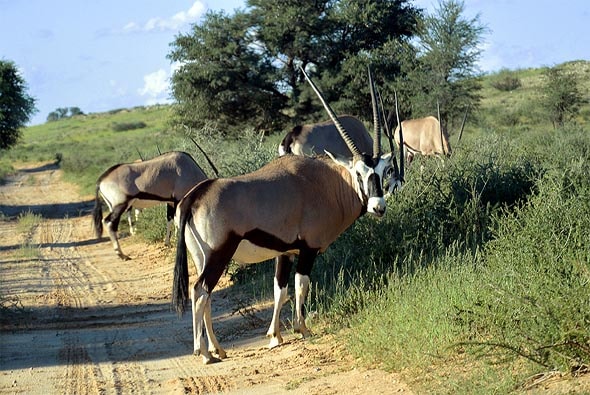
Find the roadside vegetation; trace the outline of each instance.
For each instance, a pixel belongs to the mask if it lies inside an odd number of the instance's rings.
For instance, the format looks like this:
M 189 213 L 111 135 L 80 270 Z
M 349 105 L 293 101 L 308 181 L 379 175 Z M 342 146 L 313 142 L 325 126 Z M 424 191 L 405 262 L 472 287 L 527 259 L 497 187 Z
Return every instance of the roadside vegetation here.
M 587 373 L 590 365 L 590 146 L 589 130 L 590 106 L 583 101 L 575 115 L 555 127 L 542 101 L 547 75 L 543 69 L 506 71 L 482 77 L 481 107 L 470 115 L 462 141 L 457 144 L 457 134 L 450 130 L 454 154 L 449 160 L 419 159 L 409 168 L 404 190 L 389 199 L 385 217 L 379 220 L 364 215 L 317 260 L 312 277 L 313 283 L 307 308 L 314 332 L 340 332 L 359 363 L 400 372 L 417 393 L 505 393 L 529 388 L 534 378 L 559 375 L 567 378 Z M 212 125 L 196 129 L 171 126 L 172 106 L 158 106 L 76 116 L 24 129 L 22 142 L 3 154 L 0 163 L 59 160 L 66 178 L 80 185 L 84 194 L 93 194 L 97 177 L 112 164 L 153 157 L 160 151 L 183 150 L 192 154 L 208 175 L 213 173 L 188 135 L 200 143 L 224 177 L 255 170 L 276 156 L 276 148 L 284 131 L 263 135 L 244 125 L 241 133 L 228 137 L 218 133 Z M 255 298 L 272 299 L 273 262 L 239 268 L 231 266 L 230 273 L 238 286 L 251 288 Z M 161 242 L 165 231 L 165 215 L 162 207 L 144 211 L 138 225 L 140 236 L 151 242 Z M 576 73 L 579 91 L 588 98 L 590 62 L 572 62 L 559 66 Z M 115 131 L 112 125 L 142 125 Z M 495 85 L 506 78 L 500 89 Z

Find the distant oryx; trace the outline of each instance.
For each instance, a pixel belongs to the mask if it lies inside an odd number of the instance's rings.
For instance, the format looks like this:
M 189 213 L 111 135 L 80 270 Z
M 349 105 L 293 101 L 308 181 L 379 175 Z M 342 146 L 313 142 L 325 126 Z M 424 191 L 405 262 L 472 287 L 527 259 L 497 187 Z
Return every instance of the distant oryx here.
M 131 259 L 122 252 L 117 236 L 118 225 L 122 214 L 132 208 L 138 209 L 150 207 L 164 202 L 168 203 L 167 216 L 168 220 L 165 244 L 169 245 L 171 226 L 177 204 L 191 187 L 208 178 L 204 172 L 188 153 L 173 151 L 158 156 L 149 160 L 115 165 L 104 172 L 97 180 L 96 189 L 95 206 L 93 212 L 93 222 L 96 236 L 101 238 L 104 224 L 107 230 L 115 251 L 122 260 Z M 110 212 L 103 220 L 101 198 L 109 208 Z
M 404 140 L 403 145 L 407 153 L 407 162 L 410 163 L 416 153 L 427 156 L 430 155 L 439 155 L 449 156 L 453 153 L 449 141 L 449 136 L 446 130 L 441 127 L 440 118 L 440 111 L 438 111 L 438 119 L 432 116 L 421 118 L 408 120 L 401 122 Z M 468 108 L 463 118 L 459 135 L 459 140 L 463 132 L 467 115 Z M 394 137 L 398 148 L 400 144 L 398 136 L 399 122 Z
M 310 333 L 305 324 L 302 307 L 309 288 L 309 277 L 315 257 L 322 252 L 359 217 L 367 212 L 379 217 L 385 213 L 386 205 L 379 176 L 381 172 L 380 149 L 373 156 L 363 155 L 342 125 L 317 88 L 302 69 L 305 76 L 315 90 L 353 156 L 349 159 L 338 158 L 330 154 L 314 157 L 288 155 L 277 158 L 258 170 L 241 176 L 206 180 L 188 192 L 178 207 L 175 220 L 179 227 L 172 300 L 173 306 L 181 315 L 184 311 L 184 305 L 189 296 L 189 278 L 187 256 L 187 248 L 197 268 L 198 277 L 190 292 L 193 318 L 194 353 L 202 356 L 204 364 L 219 361 L 210 353 L 215 352 L 222 358 L 226 355 L 214 336 L 211 323 L 211 294 L 219 279 L 231 259 L 243 263 L 254 263 L 277 257 L 274 285 L 275 302 L 272 322 L 267 333 L 271 338 L 269 348 L 282 344 L 279 321 L 280 309 L 288 297 L 287 290 L 288 277 L 295 255 L 299 255 L 295 277 L 296 315 L 293 327 L 305 337 Z M 207 349 L 203 333 L 203 321 L 209 338 L 209 349 Z M 375 122 L 376 141 L 380 140 L 380 125 Z
M 295 126 L 291 131 L 286 134 L 279 146 L 279 156 L 291 153 L 298 155 L 304 155 L 311 156 L 324 154 L 326 151 L 333 155 L 345 158 L 352 158 L 353 154 L 343 140 L 333 121 L 329 120 L 320 123 Z M 367 154 L 372 156 L 375 148 L 374 142 L 364 124 L 358 119 L 349 115 L 340 115 L 338 119 L 361 153 Z M 400 187 L 403 177 L 397 165 L 393 151 L 379 156 L 379 160 L 384 164 L 378 168 L 383 169 L 383 173 L 379 174 L 382 180 L 384 191 L 388 194 L 392 193 L 395 189 Z
M 322 155 L 327 151 L 334 155 L 352 158 L 352 153 L 340 135 L 332 120 L 328 120 L 320 123 L 313 124 L 297 125 L 289 132 L 285 136 L 279 146 L 279 156 L 289 153 L 311 156 Z M 360 152 L 372 155 L 373 145 L 373 141 L 368 132 L 364 124 L 358 119 L 350 115 L 340 115 L 338 119 L 358 148 Z

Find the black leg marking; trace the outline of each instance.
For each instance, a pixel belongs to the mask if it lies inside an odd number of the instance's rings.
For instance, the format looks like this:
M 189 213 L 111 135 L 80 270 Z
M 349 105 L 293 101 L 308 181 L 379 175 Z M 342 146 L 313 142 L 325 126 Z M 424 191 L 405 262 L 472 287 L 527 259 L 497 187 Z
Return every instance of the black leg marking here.
M 294 256 L 285 255 L 281 255 L 276 258 L 276 262 L 275 277 L 280 288 L 284 288 L 288 285 L 289 277 L 294 259 Z

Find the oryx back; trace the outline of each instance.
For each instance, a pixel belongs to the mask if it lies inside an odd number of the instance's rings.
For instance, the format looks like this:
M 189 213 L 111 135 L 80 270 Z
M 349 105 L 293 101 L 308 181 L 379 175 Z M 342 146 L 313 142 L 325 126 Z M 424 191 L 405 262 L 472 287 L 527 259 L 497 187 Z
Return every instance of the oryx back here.
M 299 125 L 286 135 L 279 148 L 279 153 L 293 153 L 297 155 L 305 155 L 310 156 L 323 154 L 327 151 L 334 155 L 350 158 L 353 156 L 349 148 L 340 135 L 332 120 L 328 120 L 320 123 L 314 124 Z M 343 115 L 338 117 L 340 121 L 358 147 L 361 152 L 370 155 L 373 153 L 373 140 L 369 134 L 364 124 L 358 119 L 349 115 Z

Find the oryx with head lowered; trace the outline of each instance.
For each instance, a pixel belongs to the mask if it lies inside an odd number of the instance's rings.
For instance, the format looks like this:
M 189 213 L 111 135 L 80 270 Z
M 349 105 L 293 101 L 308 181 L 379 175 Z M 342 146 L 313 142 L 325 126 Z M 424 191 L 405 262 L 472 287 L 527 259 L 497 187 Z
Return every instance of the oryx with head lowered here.
M 163 203 L 168 203 L 167 214 L 168 221 L 165 244 L 169 245 L 171 226 L 177 204 L 192 187 L 208 177 L 190 155 L 184 152 L 173 151 L 158 156 L 149 160 L 115 165 L 104 172 L 97 180 L 96 189 L 95 206 L 93 212 L 93 222 L 96 236 L 101 238 L 104 224 L 115 251 L 120 258 L 126 260 L 130 258 L 122 252 L 117 235 L 119 222 L 122 214 L 132 208 L 138 209 L 150 207 Z M 105 202 L 111 212 L 103 219 L 101 199 Z
M 329 120 L 320 123 L 312 124 L 298 125 L 286 134 L 279 146 L 279 155 L 291 154 L 312 156 L 323 154 L 327 152 L 341 157 L 352 158 L 353 154 L 341 137 L 333 121 Z M 370 155 L 381 150 L 375 147 L 376 142 L 371 137 L 364 124 L 358 118 L 348 115 L 342 115 L 337 117 L 341 124 L 346 130 L 351 139 L 362 153 Z M 400 188 L 403 181 L 403 163 L 398 167 L 393 150 L 393 145 L 390 137 L 390 152 L 379 156 L 380 165 L 378 169 L 383 171 L 380 175 L 385 193 L 389 194 Z M 387 133 L 388 138 L 392 135 Z
M 188 249 L 197 268 L 198 278 L 190 290 L 193 319 L 194 353 L 202 356 L 204 364 L 219 360 L 211 354 L 216 352 L 223 359 L 225 353 L 214 336 L 211 323 L 211 294 L 219 279 L 232 258 L 239 263 L 256 263 L 276 257 L 277 261 L 274 283 L 274 308 L 272 321 L 268 333 L 271 348 L 282 343 L 279 321 L 280 310 L 288 297 L 287 286 L 290 271 L 295 255 L 299 255 L 295 278 L 295 312 L 294 329 L 305 337 L 309 335 L 304 318 L 303 305 L 309 288 L 311 268 L 317 255 L 322 252 L 359 217 L 367 212 L 379 217 L 384 214 L 386 207 L 379 175 L 380 150 L 372 157 L 361 153 L 317 88 L 302 68 L 302 72 L 318 95 L 352 154 L 352 159 L 336 157 L 330 154 L 316 157 L 289 155 L 277 158 L 255 172 L 234 177 L 206 180 L 190 190 L 179 204 L 175 219 L 179 228 L 172 300 L 174 308 L 180 313 L 184 312 L 185 302 L 189 297 Z M 208 350 L 203 335 L 203 322 L 209 337 Z M 378 121 L 374 130 L 380 133 Z
M 403 146 L 406 151 L 406 159 L 409 165 L 412 161 L 415 154 L 420 154 L 426 156 L 432 155 L 441 156 L 450 156 L 452 152 L 447 131 L 443 128 L 440 122 L 440 112 L 438 109 L 438 119 L 432 116 L 421 118 L 406 120 L 398 124 L 394 137 L 397 145 L 400 147 L 398 132 L 400 124 L 403 130 Z M 467 115 L 466 111 L 461 127 L 460 136 L 462 135 Z

